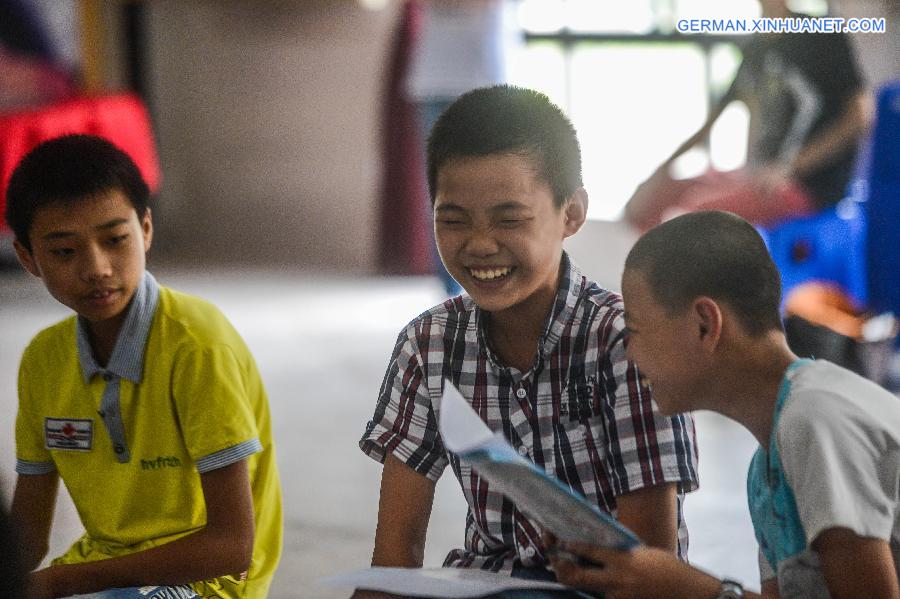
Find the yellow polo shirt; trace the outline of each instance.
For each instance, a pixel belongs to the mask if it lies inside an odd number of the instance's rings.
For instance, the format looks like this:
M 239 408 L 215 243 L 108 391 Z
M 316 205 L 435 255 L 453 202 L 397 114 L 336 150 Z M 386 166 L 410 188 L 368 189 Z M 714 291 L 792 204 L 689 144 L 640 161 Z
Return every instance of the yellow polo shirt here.
M 24 352 L 19 373 L 19 410 L 16 424 L 17 470 L 22 475 L 58 471 L 76 506 L 87 533 L 53 563 L 76 563 L 123 555 L 161 545 L 201 529 L 207 521 L 199 474 L 247 459 L 255 513 L 255 540 L 252 564 L 243 582 L 238 574 L 192 584 L 201 596 L 231 599 L 265 597 L 280 556 L 282 541 L 282 506 L 267 397 L 255 363 L 243 340 L 217 308 L 199 299 L 159 286 L 148 272 L 131 305 L 109 363 L 103 368 L 94 363 L 83 327 L 74 316 L 40 332 Z

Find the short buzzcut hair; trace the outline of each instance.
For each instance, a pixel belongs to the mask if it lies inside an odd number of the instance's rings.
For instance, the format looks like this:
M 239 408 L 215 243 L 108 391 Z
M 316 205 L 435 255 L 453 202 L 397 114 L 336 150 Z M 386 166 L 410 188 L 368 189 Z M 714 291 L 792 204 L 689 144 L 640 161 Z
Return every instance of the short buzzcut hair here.
M 556 207 L 561 207 L 576 190 L 583 186 L 580 148 L 575 129 L 561 109 L 550 101 L 547 96 L 535 90 L 508 85 L 477 88 L 462 95 L 439 117 L 429 136 L 427 151 L 428 182 L 431 202 L 435 202 L 439 170 L 449 161 L 459 158 L 480 157 L 505 153 L 521 154 L 535 160 L 539 176 L 550 185 Z
M 104 138 L 92 135 L 71 134 L 43 142 L 30 151 L 19 163 L 12 174 L 7 188 L 5 217 L 16 238 L 28 251 L 32 250 L 29 235 L 35 216 L 40 209 L 50 204 L 79 202 L 113 190 L 122 191 L 141 219 L 146 214 L 150 194 L 149 189 L 134 161 L 122 150 Z
M 781 290 L 780 275 L 761 236 L 751 224 L 734 214 L 720 211 L 703 211 L 683 215 L 665 222 L 649 231 L 638 240 L 626 259 L 625 270 L 640 273 L 648 284 L 657 302 L 671 314 L 683 310 L 697 297 L 706 296 L 725 303 L 735 312 L 742 326 L 750 335 L 759 336 L 773 330 L 784 330 L 780 312 Z

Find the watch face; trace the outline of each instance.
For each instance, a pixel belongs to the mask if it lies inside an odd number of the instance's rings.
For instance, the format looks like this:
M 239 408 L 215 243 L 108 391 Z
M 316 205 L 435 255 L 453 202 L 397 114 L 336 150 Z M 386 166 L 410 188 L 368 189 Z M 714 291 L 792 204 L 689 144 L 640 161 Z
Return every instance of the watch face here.
M 743 599 L 744 595 L 742 584 L 732 581 L 727 580 L 723 582 L 717 599 Z

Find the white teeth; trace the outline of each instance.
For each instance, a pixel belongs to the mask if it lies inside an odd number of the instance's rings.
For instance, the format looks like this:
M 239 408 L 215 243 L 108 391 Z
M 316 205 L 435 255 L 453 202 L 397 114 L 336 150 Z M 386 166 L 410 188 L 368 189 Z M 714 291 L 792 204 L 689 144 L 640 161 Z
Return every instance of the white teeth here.
M 513 269 L 509 267 L 501 267 L 503 268 L 487 269 L 469 269 L 473 277 L 478 280 L 491 280 L 508 275 Z

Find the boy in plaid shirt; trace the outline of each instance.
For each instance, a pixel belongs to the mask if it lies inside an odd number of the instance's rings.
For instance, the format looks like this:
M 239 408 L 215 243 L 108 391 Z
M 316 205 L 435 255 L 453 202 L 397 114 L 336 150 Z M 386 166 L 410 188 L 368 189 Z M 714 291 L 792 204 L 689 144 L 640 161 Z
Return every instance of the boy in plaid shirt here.
M 438 249 L 445 267 L 467 292 L 421 314 L 400 333 L 382 385 L 375 413 L 359 443 L 363 452 L 384 463 L 373 566 L 421 567 L 435 483 L 449 463 L 468 503 L 464 548 L 451 551 L 443 565 L 505 571 L 522 576 L 550 577 L 538 526 L 442 446 L 437 420 L 444 379 L 450 379 L 492 430 L 501 431 L 518 451 L 629 527 L 647 544 L 668 549 L 686 559 L 687 533 L 681 512 L 683 493 L 697 487 L 695 436 L 691 416 L 661 417 L 652 402 L 650 390 L 626 355 L 621 297 L 602 289 L 581 274 L 561 247 L 564 239 L 577 232 L 585 220 L 588 198 L 582 186 L 580 150 L 574 129 L 561 110 L 539 92 L 508 86 L 476 89 L 460 97 L 437 121 L 428 143 L 428 174 Z

